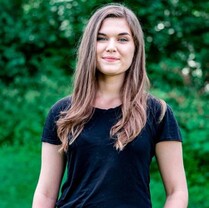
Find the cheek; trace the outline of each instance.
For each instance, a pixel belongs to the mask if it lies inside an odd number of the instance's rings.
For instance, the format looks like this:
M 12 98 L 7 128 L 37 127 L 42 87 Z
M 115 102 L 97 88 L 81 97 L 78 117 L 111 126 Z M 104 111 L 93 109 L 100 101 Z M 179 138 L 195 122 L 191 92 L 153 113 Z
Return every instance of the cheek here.
M 97 44 L 96 47 L 96 54 L 99 55 L 104 49 L 103 50 L 104 46 L 101 44 Z
M 135 50 L 132 48 L 128 49 L 130 50 L 126 50 L 128 51 L 127 56 L 128 59 L 131 63 L 133 61 Z
M 98 45 L 96 48 L 96 57 L 98 60 L 99 49 Z
M 101 51 L 99 47 L 97 47 L 96 50 L 96 62 L 98 63 L 101 52 L 99 51 Z

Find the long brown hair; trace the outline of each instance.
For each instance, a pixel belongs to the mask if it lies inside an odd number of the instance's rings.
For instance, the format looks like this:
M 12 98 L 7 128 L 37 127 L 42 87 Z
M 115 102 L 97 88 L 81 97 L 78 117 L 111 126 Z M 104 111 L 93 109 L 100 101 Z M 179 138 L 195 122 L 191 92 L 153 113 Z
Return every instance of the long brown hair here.
M 96 93 L 98 88 L 97 84 L 96 69 L 96 45 L 98 32 L 104 19 L 110 17 L 123 18 L 127 21 L 133 36 L 135 47 L 135 52 L 132 63 L 129 69 L 127 70 L 124 83 L 121 90 L 122 104 L 121 108 L 122 110 L 122 114 L 121 118 L 111 129 L 110 134 L 112 138 L 116 138 L 115 143 L 116 149 L 121 150 L 138 135 L 145 125 L 147 118 L 146 112 L 149 83 L 145 67 L 145 54 L 143 32 L 140 24 L 134 13 L 126 7 L 120 4 L 109 4 L 97 10 L 90 19 L 83 34 L 78 51 L 76 72 L 75 70 L 74 89 L 71 98 L 71 107 L 66 111 L 62 112 L 60 119 L 57 121 L 58 135 L 62 143 L 62 148 L 67 152 L 68 145 L 73 143 L 81 132 L 84 126 L 91 117 L 94 111 L 93 103 L 95 99 Z

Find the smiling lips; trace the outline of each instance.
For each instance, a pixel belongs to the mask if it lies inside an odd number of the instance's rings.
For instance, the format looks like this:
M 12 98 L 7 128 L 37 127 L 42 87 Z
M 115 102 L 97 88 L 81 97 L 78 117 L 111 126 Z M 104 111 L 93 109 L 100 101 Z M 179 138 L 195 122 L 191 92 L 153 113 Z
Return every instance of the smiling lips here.
M 104 57 L 101 58 L 108 62 L 114 62 L 120 60 L 119 58 L 108 56 Z

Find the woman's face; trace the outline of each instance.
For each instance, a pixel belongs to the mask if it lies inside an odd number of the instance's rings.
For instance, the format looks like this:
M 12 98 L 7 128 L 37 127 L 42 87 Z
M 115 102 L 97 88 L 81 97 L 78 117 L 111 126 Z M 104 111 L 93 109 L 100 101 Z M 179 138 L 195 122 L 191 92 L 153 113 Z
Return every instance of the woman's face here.
M 131 31 L 125 19 L 123 18 L 106 18 L 103 22 L 98 32 L 97 41 L 96 51 L 97 57 L 97 69 L 102 75 L 109 76 L 114 76 L 119 75 L 123 77 L 130 66 L 132 62 L 134 54 L 135 48 L 134 42 Z

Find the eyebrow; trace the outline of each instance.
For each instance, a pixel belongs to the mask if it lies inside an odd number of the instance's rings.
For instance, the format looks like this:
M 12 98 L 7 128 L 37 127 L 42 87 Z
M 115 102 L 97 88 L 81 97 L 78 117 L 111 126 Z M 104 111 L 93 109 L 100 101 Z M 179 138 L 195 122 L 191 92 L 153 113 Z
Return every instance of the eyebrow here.
M 121 33 L 119 33 L 118 36 L 128 35 L 131 36 L 129 33 L 125 32 Z M 98 35 L 107 36 L 105 33 L 98 32 Z

